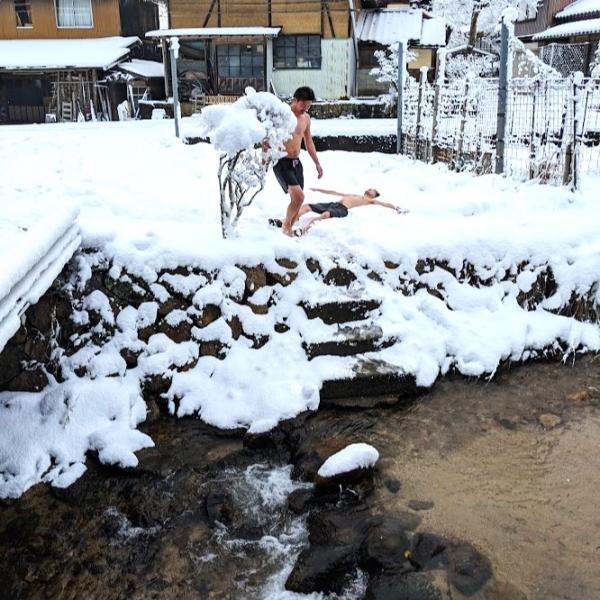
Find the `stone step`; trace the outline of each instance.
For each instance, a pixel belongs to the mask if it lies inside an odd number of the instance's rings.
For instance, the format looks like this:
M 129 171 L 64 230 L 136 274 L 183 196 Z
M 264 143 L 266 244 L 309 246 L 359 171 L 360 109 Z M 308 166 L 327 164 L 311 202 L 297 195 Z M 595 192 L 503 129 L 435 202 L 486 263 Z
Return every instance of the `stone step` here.
M 353 375 L 325 380 L 320 393 L 321 401 L 325 405 L 329 404 L 340 405 L 340 401 L 345 401 L 347 406 L 351 406 L 349 399 L 362 399 L 382 397 L 382 403 L 390 403 L 390 397 L 395 396 L 398 400 L 412 397 L 423 391 L 416 383 L 414 376 L 405 373 L 399 368 L 384 361 L 362 357 L 358 357 L 353 367 Z
M 339 301 L 311 304 L 304 302 L 300 304 L 309 319 L 321 318 L 327 325 L 348 323 L 348 322 L 365 320 L 372 311 L 376 310 L 380 307 L 381 301 L 374 299 L 349 299 Z
M 388 347 L 394 344 L 398 339 L 392 336 L 384 336 L 382 329 L 378 326 L 374 325 L 368 326 L 342 326 L 333 334 L 331 338 L 323 341 L 307 341 L 303 342 L 303 347 L 310 361 L 319 356 L 331 355 L 336 356 L 352 356 L 380 350 Z

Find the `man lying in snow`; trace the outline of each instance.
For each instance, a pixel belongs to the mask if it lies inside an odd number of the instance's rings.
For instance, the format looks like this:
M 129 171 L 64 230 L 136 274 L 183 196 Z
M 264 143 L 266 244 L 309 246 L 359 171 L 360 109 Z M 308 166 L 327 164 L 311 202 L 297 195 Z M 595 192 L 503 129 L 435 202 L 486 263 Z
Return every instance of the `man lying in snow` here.
M 317 188 L 309 188 L 313 191 L 324 194 L 336 196 L 340 198 L 337 202 L 323 203 L 307 203 L 302 205 L 298 213 L 298 218 L 310 212 L 317 213 L 318 216 L 311 218 L 298 233 L 305 234 L 316 221 L 332 218 L 342 218 L 347 217 L 350 209 L 370 205 L 375 205 L 380 206 L 394 210 L 399 214 L 406 214 L 408 211 L 389 203 L 376 199 L 381 195 L 378 191 L 372 188 L 365 191 L 363 195 L 342 193 L 334 191 Z M 279 220 L 273 218 L 269 223 L 278 227 L 282 227 L 283 223 Z

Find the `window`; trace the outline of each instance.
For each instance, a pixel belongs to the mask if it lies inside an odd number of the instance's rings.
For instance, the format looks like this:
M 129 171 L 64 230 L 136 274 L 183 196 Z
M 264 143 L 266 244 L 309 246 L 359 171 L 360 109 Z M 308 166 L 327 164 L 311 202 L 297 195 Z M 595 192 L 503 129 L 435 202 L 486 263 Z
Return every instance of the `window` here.
M 55 0 L 56 4 L 56 8 L 57 26 L 68 28 L 89 28 L 93 26 L 91 0 Z
M 236 78 L 243 77 L 255 77 L 262 78 L 264 75 L 264 47 L 261 45 L 226 44 L 217 46 L 217 54 L 218 72 L 220 77 Z
M 277 69 L 321 69 L 321 39 L 319 35 L 282 35 L 274 40 L 274 67 Z
M 14 0 L 14 5 L 16 17 L 16 27 L 32 27 L 31 4 L 30 0 Z

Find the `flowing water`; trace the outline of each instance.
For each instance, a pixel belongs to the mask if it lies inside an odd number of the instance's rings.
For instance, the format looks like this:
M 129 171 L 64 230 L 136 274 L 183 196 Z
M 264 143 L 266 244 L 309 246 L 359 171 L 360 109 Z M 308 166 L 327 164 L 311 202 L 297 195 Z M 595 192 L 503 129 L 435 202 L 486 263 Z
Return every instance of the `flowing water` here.
M 295 599 L 316 600 L 327 598 L 333 600 L 358 600 L 364 596 L 365 578 L 359 574 L 348 586 L 343 595 L 297 594 L 285 590 L 285 583 L 301 550 L 309 544 L 306 526 L 306 516 L 296 516 L 287 509 L 287 498 L 292 491 L 303 488 L 308 489 L 313 485 L 293 481 L 291 477 L 292 465 L 276 466 L 266 463 L 252 464 L 244 469 L 226 469 L 219 481 L 207 483 L 206 487 L 217 484 L 231 493 L 233 510 L 244 524 L 245 538 L 238 537 L 224 525 L 219 525 L 206 543 L 194 551 L 193 559 L 200 573 L 207 575 L 218 565 L 227 565 L 228 577 L 234 588 L 228 592 L 234 597 L 257 600 L 291 600 Z

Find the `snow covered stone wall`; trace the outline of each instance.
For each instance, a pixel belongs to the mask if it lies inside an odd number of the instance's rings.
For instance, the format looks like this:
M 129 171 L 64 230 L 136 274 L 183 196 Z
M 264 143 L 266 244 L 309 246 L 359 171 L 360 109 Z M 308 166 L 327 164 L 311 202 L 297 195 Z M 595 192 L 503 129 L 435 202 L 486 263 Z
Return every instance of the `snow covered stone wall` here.
M 51 383 L 40 391 L 0 393 L 0 470 L 0 497 L 17 496 L 39 480 L 65 486 L 85 471 L 85 452 L 95 451 L 103 462 L 129 467 L 138 464 L 134 452 L 153 443 L 136 428 L 141 421 L 166 413 L 183 417 L 195 415 L 218 428 L 262 433 L 306 410 L 316 410 L 321 402 L 362 407 L 365 397 L 392 396 L 401 399 L 433 384 L 439 376 L 453 370 L 468 376 L 491 375 L 501 364 L 548 356 L 563 357 L 600 348 L 598 282 L 591 255 L 574 256 L 559 268 L 540 258 L 509 264 L 491 261 L 485 269 L 464 260 L 417 258 L 367 265 L 345 257 L 263 255 L 260 262 L 249 260 L 223 265 L 172 265 L 156 270 L 146 264 L 126 264 L 98 249 L 81 250 L 40 305 L 49 307 L 43 314 L 61 315 L 58 327 L 52 327 L 47 350 L 36 363 Z

